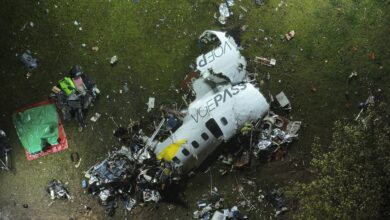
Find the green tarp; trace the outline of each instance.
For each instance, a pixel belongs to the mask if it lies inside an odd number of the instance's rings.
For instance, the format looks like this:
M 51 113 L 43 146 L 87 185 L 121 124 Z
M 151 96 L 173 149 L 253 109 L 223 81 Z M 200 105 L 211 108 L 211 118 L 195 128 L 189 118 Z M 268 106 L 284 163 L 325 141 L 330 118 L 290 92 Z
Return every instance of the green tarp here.
M 34 154 L 39 152 L 43 150 L 46 146 L 58 144 L 58 119 L 55 104 L 48 104 L 50 105 L 45 105 L 28 109 L 24 111 L 15 113 L 13 115 L 13 122 L 20 140 L 23 146 L 29 153 Z

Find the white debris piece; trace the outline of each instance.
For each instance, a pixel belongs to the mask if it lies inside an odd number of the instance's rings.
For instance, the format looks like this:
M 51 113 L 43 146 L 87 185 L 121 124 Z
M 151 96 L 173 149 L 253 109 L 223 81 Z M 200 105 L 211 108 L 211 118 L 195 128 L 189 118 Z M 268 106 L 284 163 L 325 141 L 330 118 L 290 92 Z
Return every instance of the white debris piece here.
M 358 75 L 356 71 L 353 71 L 349 76 L 348 78 L 351 79 L 354 77 L 357 77 Z
M 150 112 L 155 106 L 155 98 L 153 97 L 149 97 L 148 104 L 147 102 L 148 107 L 147 112 Z
M 145 202 L 152 201 L 156 203 L 160 200 L 161 200 L 161 196 L 159 192 L 155 190 L 151 190 L 149 191 L 143 191 L 143 197 Z
M 131 198 L 130 198 L 125 207 L 128 211 L 131 211 L 134 207 L 136 204 L 137 203 L 135 199 Z
M 81 163 L 82 159 L 81 157 L 76 165 L 75 163 L 75 168 L 79 168 L 79 167 Z
M 219 211 L 215 211 L 211 219 L 212 220 L 226 220 L 226 216 L 221 212 Z
M 117 63 L 118 62 L 118 58 L 115 54 L 112 58 L 111 56 L 110 63 L 112 65 L 113 65 Z
M 295 37 L 295 32 L 296 31 L 292 30 L 287 33 L 285 35 L 286 40 L 289 41 Z
M 248 12 L 248 9 L 242 6 L 239 7 L 246 13 Z
M 79 24 L 79 22 L 75 20 L 74 23 L 75 26 L 78 26 Z
M 287 126 L 286 130 L 289 135 L 297 135 L 298 132 L 301 126 L 302 122 L 300 121 L 292 121 L 294 122 L 290 122 Z
M 219 9 L 220 15 L 218 19 L 219 22 L 224 25 L 225 23 L 226 25 L 227 18 L 232 14 L 229 9 L 229 7 L 227 3 L 222 3 L 219 5 Z
M 229 7 L 234 6 L 234 0 L 226 0 L 226 4 L 227 3 Z
M 93 122 L 95 122 L 100 118 L 101 114 L 97 113 L 94 113 L 96 114 L 89 119 Z
M 255 60 L 255 62 L 260 63 L 258 64 L 269 66 L 271 67 L 276 65 L 276 59 L 272 58 L 270 59 L 263 57 L 257 57 L 256 55 Z
M 275 96 L 276 99 L 280 105 L 280 106 L 284 108 L 285 107 L 290 106 L 290 102 L 286 96 L 283 91 L 281 92 Z

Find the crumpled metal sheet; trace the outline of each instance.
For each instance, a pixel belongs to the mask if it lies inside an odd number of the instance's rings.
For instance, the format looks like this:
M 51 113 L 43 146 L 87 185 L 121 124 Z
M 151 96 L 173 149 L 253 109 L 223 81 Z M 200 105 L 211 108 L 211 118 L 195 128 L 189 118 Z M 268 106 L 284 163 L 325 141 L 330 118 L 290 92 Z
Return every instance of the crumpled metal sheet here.
M 159 192 L 156 190 L 146 190 L 144 191 L 143 192 L 143 198 L 145 202 L 149 202 L 152 201 L 156 203 L 161 200 L 161 196 Z
M 227 3 L 221 3 L 219 7 L 219 11 L 221 16 L 228 17 L 230 16 L 230 11 Z
M 204 43 L 208 43 L 218 41 L 218 45 L 212 50 L 208 52 L 197 57 L 196 61 L 197 69 L 200 73 L 202 77 L 215 83 L 222 83 L 228 81 L 234 85 L 243 82 L 247 77 L 246 67 L 247 63 L 244 57 L 241 55 L 237 44 L 232 37 L 226 34 L 226 32 L 207 30 L 199 37 L 200 41 Z
M 104 201 L 108 201 L 107 200 L 111 195 L 110 191 L 107 189 L 100 191 L 99 196 L 100 200 L 104 202 Z
M 287 133 L 293 135 L 297 135 L 297 134 L 300 129 L 302 122 L 300 121 L 292 121 L 294 122 L 290 122 L 287 126 L 287 130 L 286 128 Z
M 62 185 L 61 181 L 57 180 L 52 180 L 54 181 L 51 181 L 47 188 L 47 192 L 49 193 L 50 197 L 52 200 L 57 199 L 65 198 L 66 199 L 71 199 L 70 195 L 69 194 L 67 189 Z
M 255 144 L 254 153 L 257 154 L 261 151 L 266 150 L 273 146 L 278 146 L 283 144 L 287 144 L 292 142 L 298 138 L 298 132 L 301 126 L 302 122 L 300 121 L 290 121 L 286 118 L 276 115 L 272 115 L 270 116 L 266 116 L 261 123 L 259 136 L 257 144 Z
M 272 141 L 268 140 L 260 140 L 258 144 L 256 145 L 259 150 L 267 150 L 269 146 L 270 147 L 272 145 Z
M 28 50 L 20 56 L 20 61 L 28 68 L 32 70 L 36 69 L 38 67 L 38 63 L 37 59 L 32 57 L 31 52 Z

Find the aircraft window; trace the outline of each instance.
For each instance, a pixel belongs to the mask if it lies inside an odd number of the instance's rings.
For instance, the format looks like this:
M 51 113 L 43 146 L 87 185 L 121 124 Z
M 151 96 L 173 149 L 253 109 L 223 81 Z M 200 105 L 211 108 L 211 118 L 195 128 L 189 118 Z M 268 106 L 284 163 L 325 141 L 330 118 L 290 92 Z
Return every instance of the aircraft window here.
M 202 133 L 201 137 L 205 140 L 208 140 L 209 136 L 205 133 Z
M 223 125 L 227 125 L 228 123 L 227 119 L 224 117 L 223 117 L 219 120 L 221 121 Z
M 199 147 L 199 143 L 196 141 L 194 141 L 191 143 L 194 148 L 198 148 Z
M 187 149 L 183 148 L 182 151 L 182 153 L 186 156 L 190 155 L 189 154 L 189 151 Z
M 176 163 L 176 164 L 180 164 L 181 161 L 180 161 L 176 156 L 172 158 L 172 161 Z
M 211 119 L 206 122 L 206 126 L 211 133 L 212 133 L 215 138 L 218 138 L 222 136 L 223 134 L 220 128 L 214 119 L 213 118 Z

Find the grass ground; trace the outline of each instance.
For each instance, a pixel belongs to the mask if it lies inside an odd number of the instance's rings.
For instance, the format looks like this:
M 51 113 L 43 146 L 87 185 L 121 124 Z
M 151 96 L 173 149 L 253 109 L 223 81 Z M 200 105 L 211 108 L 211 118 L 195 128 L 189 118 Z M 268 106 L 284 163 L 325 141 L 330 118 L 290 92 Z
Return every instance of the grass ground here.
M 268 0 L 264 6 L 256 6 L 252 0 L 235 1 L 234 16 L 230 18 L 226 27 L 220 26 L 213 17 L 221 1 L 213 0 L 179 1 L 152 1 L 98 0 L 92 1 L 56 0 L 4 0 L 0 9 L 0 77 L 0 125 L 9 134 L 13 149 L 14 173 L 0 173 L 0 207 L 16 219 L 65 219 L 80 216 L 81 204 L 87 204 L 93 208 L 92 219 L 104 219 L 104 215 L 96 200 L 84 194 L 81 188 L 82 172 L 102 158 L 116 143 L 111 135 L 116 123 L 126 125 L 130 119 L 138 120 L 145 116 L 147 98 L 154 95 L 158 102 L 180 100 L 174 89 L 189 70 L 189 66 L 200 53 L 196 38 L 206 29 L 227 30 L 246 24 L 248 28 L 241 36 L 242 52 L 249 62 L 249 69 L 259 74 L 259 81 L 270 72 L 271 79 L 263 84 L 260 90 L 265 94 L 285 91 L 294 108 L 289 116 L 304 123 L 299 142 L 293 145 L 285 161 L 279 161 L 261 165 L 254 172 L 246 171 L 236 173 L 240 183 L 243 177 L 254 177 L 258 186 L 282 187 L 310 178 L 309 165 L 311 144 L 315 136 L 319 136 L 325 145 L 330 141 L 332 123 L 337 119 L 351 120 L 358 111 L 357 104 L 365 100 L 370 89 L 380 88 L 389 95 L 390 49 L 390 2 L 385 0 L 325 0 L 321 1 L 305 0 Z M 20 107 L 46 99 L 51 87 L 64 76 L 59 72 L 68 70 L 73 64 L 80 64 L 97 83 L 103 94 L 89 114 L 96 112 L 103 113 L 103 117 L 96 123 L 91 122 L 83 133 L 78 132 L 75 123 L 64 124 L 71 147 L 66 151 L 30 162 L 26 158 L 11 123 L 11 113 Z M 135 215 L 140 219 L 189 219 L 197 199 L 209 189 L 209 174 L 201 173 L 190 181 L 182 196 L 187 205 L 177 205 L 172 209 L 167 203 L 150 213 Z M 54 178 L 67 182 L 75 202 L 69 203 L 59 201 L 48 207 L 49 200 L 43 190 L 47 183 Z M 237 183 L 233 174 L 222 178 L 218 174 L 218 165 L 213 165 L 212 172 L 214 177 L 213 184 L 234 201 L 239 199 L 230 191 Z M 26 79 L 27 70 L 19 62 L 15 54 L 22 54 L 28 48 L 39 60 L 39 67 Z M 252 61 L 255 56 L 277 58 L 277 65 L 273 68 L 255 65 Z M 69 158 L 72 151 L 79 152 L 82 159 L 81 166 L 76 169 Z M 269 209 L 260 204 L 259 209 L 262 216 L 257 212 L 250 213 L 254 219 L 271 216 Z M 281 36 L 291 30 L 295 30 L 297 37 L 286 43 Z M 114 55 L 119 56 L 119 63 L 114 67 L 109 66 L 109 60 Z M 348 75 L 355 70 L 358 74 L 357 78 L 347 83 Z M 344 93 L 349 90 L 351 107 L 347 108 Z M 131 90 L 122 94 L 118 94 L 126 82 Z M 115 218 L 123 220 L 123 210 L 119 207 Z M 90 50 L 95 46 L 100 47 L 97 52 Z M 22 208 L 22 204 L 30 204 L 28 209 Z M 240 6 L 247 8 L 246 13 Z M 317 88 L 315 93 L 310 88 Z

